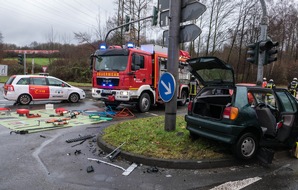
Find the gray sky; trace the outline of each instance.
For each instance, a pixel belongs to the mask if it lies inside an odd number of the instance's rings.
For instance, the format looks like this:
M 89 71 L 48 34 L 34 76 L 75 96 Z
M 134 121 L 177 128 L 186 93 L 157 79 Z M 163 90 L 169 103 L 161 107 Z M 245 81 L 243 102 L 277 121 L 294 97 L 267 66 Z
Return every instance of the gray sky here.
M 39 43 L 49 42 L 50 37 L 53 32 L 54 36 L 54 41 L 61 43 L 72 43 L 76 44 L 78 42 L 74 38 L 74 32 L 83 32 L 94 33 L 96 28 L 98 27 L 98 21 L 99 15 L 101 20 L 104 24 L 106 19 L 116 13 L 116 7 L 113 3 L 113 0 L 0 0 L 0 31 L 2 34 L 4 43 L 13 44 L 20 46 L 30 45 L 31 43 L 35 41 Z

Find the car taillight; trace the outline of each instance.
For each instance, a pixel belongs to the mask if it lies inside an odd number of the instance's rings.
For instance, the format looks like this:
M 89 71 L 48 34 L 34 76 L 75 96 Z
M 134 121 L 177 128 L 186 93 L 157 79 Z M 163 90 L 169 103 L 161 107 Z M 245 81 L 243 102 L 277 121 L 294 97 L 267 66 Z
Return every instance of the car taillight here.
M 190 113 L 192 111 L 193 101 L 190 101 L 188 105 L 188 113 Z
M 238 114 L 238 108 L 234 107 L 226 107 L 224 110 L 223 114 L 223 118 L 229 119 L 231 120 L 235 120 L 237 118 Z
M 7 85 L 6 87 L 7 91 L 14 91 L 14 89 L 13 85 Z

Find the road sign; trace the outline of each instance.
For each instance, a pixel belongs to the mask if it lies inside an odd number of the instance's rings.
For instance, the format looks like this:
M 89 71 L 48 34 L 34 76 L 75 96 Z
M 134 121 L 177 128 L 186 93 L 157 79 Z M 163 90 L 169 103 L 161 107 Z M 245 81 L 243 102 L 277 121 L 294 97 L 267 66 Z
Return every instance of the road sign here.
M 179 41 L 180 43 L 193 41 L 194 40 L 200 35 L 202 31 L 201 30 L 197 25 L 193 24 L 188 24 L 190 25 L 181 26 L 180 28 Z M 169 30 L 165 30 L 163 33 L 163 41 L 165 46 L 169 45 L 168 44 L 168 40 Z
M 7 74 L 8 66 L 6 65 L 0 65 L 0 76 L 7 76 Z
M 192 0 L 183 0 L 182 3 L 182 8 L 180 21 L 181 23 L 184 22 L 196 19 L 203 14 L 206 10 L 206 6 L 203 4 L 199 2 Z M 160 1 L 160 25 L 161 27 L 170 25 L 169 24 L 169 4 L 166 8 L 165 4 L 169 2 Z M 169 0 L 165 0 L 167 1 Z
M 47 66 L 42 66 L 43 73 L 44 72 L 46 72 L 47 68 Z
M 171 73 L 167 72 L 166 72 L 161 75 L 158 85 L 159 94 L 161 99 L 165 102 L 169 102 L 173 97 L 176 87 L 176 83 L 175 79 Z

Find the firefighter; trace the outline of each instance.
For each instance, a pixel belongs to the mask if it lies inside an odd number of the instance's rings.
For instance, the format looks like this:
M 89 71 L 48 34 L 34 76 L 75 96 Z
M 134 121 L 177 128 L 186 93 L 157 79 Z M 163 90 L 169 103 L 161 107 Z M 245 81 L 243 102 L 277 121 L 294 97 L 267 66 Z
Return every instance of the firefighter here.
M 267 80 L 264 76 L 262 84 L 263 89 L 264 88 L 266 88 L 267 84 Z
M 189 84 L 190 93 L 189 93 L 191 101 L 197 94 L 197 89 L 198 85 L 197 81 L 194 76 L 192 76 Z
M 274 83 L 274 80 L 272 79 L 270 79 L 267 84 L 266 87 L 267 88 L 271 88 L 271 89 L 276 87 Z
M 289 86 L 288 84 L 288 89 L 291 94 L 295 97 L 296 97 L 298 88 L 298 82 L 297 78 L 293 78 L 292 82 L 290 82 Z

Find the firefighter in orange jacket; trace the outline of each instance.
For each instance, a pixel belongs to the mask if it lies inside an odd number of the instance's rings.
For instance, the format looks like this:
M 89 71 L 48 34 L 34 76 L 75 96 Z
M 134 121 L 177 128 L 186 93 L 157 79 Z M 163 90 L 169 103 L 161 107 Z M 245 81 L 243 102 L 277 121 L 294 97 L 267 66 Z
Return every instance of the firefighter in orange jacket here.
M 267 79 L 265 78 L 263 78 L 262 87 L 265 88 L 266 88 L 267 84 Z

